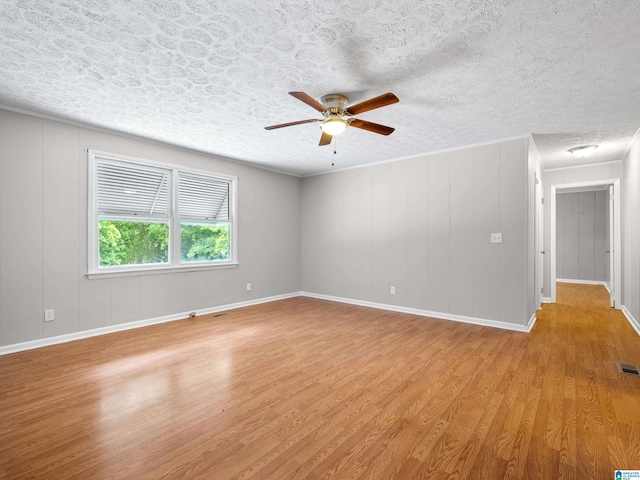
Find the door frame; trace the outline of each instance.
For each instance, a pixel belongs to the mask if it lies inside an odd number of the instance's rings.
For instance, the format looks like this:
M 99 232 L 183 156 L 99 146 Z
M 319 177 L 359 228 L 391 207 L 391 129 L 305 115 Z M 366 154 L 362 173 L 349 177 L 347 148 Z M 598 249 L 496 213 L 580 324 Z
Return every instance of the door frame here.
M 612 184 L 607 188 L 608 204 L 607 206 L 608 222 L 607 228 L 608 232 L 608 240 L 606 248 L 608 249 L 609 257 L 607 276 L 609 281 L 605 282 L 610 295 L 610 306 L 615 308 L 616 302 L 613 286 L 615 271 L 614 263 L 611 254 L 614 249 L 614 243 L 615 239 L 614 235 L 615 221 L 614 222 L 615 214 L 615 207 L 617 203 L 614 196 Z
M 535 217 L 534 222 L 534 240 L 535 250 L 534 265 L 535 303 L 536 310 L 541 310 L 543 301 L 544 269 L 544 254 L 543 250 L 544 246 L 544 187 L 542 181 L 538 177 L 536 172 L 534 177 L 535 183 L 534 187 L 535 207 L 534 213 Z
M 551 290 L 550 295 L 551 303 L 556 303 L 556 284 L 557 280 L 556 261 L 556 198 L 557 190 L 564 189 L 594 187 L 613 186 L 614 205 L 613 220 L 614 226 L 613 233 L 613 264 L 614 274 L 611 280 L 613 289 L 612 296 L 615 302 L 615 308 L 620 309 L 622 304 L 621 297 L 621 255 L 622 251 L 621 246 L 621 230 L 620 179 L 613 179 L 551 185 L 550 196 L 550 246 L 549 250 L 550 260 L 550 286 Z

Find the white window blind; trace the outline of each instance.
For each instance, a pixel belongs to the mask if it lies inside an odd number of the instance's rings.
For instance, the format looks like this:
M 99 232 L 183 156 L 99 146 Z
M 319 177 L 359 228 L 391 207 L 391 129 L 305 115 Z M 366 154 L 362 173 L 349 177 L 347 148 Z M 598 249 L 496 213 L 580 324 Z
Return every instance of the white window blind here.
M 97 174 L 97 210 L 100 215 L 118 215 L 156 217 L 167 217 L 169 209 L 169 177 L 170 171 L 158 169 L 144 168 L 131 165 L 124 165 L 107 162 L 98 162 L 96 166 Z
M 178 199 L 178 207 L 180 218 L 214 221 L 229 221 L 229 182 L 222 180 L 206 176 L 180 172 L 179 176 Z
M 89 150 L 88 155 L 88 278 L 156 273 L 180 270 L 237 266 L 237 178 L 143 159 Z

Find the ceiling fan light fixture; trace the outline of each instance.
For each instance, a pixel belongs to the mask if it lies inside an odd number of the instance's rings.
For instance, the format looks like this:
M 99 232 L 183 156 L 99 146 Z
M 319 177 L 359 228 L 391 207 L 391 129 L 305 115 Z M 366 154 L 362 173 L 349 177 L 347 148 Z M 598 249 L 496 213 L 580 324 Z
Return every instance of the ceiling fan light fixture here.
M 299 91 L 294 91 L 289 94 L 311 107 L 322 113 L 322 119 L 309 119 L 268 126 L 264 129 L 271 130 L 303 124 L 317 122 L 321 122 L 322 134 L 318 145 L 323 146 L 331 144 L 335 135 L 340 135 L 348 126 L 386 136 L 394 132 L 394 128 L 360 119 L 352 118 L 345 118 L 399 102 L 398 98 L 390 92 L 346 108 L 349 100 L 347 96 L 335 93 L 322 96 L 322 104 L 306 93 Z
M 338 116 L 334 117 L 330 117 L 322 123 L 321 127 L 324 132 L 329 135 L 334 136 L 341 134 L 345 130 L 347 126 L 347 122 Z
M 583 145 L 585 146 L 580 146 L 569 149 L 569 152 L 576 156 L 581 158 L 586 157 L 594 153 L 595 151 L 598 147 L 598 145 Z

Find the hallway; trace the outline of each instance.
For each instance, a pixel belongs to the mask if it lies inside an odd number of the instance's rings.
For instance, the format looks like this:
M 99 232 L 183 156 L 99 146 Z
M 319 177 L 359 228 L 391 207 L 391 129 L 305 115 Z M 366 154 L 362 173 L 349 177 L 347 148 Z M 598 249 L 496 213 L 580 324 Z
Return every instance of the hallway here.
M 640 469 L 640 378 L 619 373 L 616 362 L 640 365 L 640 338 L 620 311 L 610 308 L 608 291 L 603 286 L 565 283 L 558 282 L 557 287 L 557 304 L 544 304 L 532 333 L 529 348 L 539 344 L 539 365 L 546 365 L 542 386 L 542 393 L 535 424 L 547 424 L 543 432 L 534 426 L 534 431 L 545 438 L 532 437 L 532 441 L 540 441 L 551 446 L 550 452 L 558 457 L 554 461 L 577 465 L 577 478 L 612 478 L 614 469 Z M 572 458 L 572 452 L 577 452 L 577 458 Z

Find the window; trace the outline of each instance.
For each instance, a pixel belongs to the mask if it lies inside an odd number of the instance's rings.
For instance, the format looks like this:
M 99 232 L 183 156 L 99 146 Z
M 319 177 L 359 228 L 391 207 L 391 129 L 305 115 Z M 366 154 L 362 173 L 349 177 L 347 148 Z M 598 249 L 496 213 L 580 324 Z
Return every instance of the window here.
M 191 268 L 235 265 L 235 226 L 234 219 L 236 178 L 218 175 L 89 150 L 89 275 L 120 274 Z

